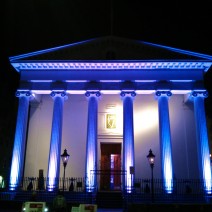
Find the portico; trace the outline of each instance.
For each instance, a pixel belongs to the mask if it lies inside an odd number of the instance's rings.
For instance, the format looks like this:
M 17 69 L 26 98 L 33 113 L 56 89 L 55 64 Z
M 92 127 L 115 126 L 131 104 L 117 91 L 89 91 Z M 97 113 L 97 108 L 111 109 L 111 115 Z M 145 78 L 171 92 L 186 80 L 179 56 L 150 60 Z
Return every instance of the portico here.
M 108 143 L 121 144 L 121 165 L 119 169 L 125 172 L 121 181 L 121 189 L 130 191 L 133 186 L 133 182 L 136 177 L 148 177 L 148 164 L 144 163 L 148 150 L 153 148 L 157 158 L 157 164 L 155 165 L 156 177 L 164 180 L 164 188 L 167 193 L 173 193 L 173 177 L 191 179 L 196 178 L 204 180 L 204 188 L 206 192 L 211 193 L 211 179 L 210 152 L 204 108 L 204 99 L 207 95 L 203 81 L 204 74 L 211 67 L 212 56 L 204 55 L 146 43 L 130 41 L 109 37 L 37 52 L 9 58 L 11 63 L 21 76 L 20 86 L 17 91 L 17 97 L 19 97 L 19 106 L 11 170 L 10 189 L 15 189 L 20 185 L 20 181 L 23 176 L 36 176 L 41 168 L 49 180 L 46 188 L 50 191 L 57 187 L 57 180 L 62 172 L 60 161 L 61 149 L 66 148 L 70 154 L 70 167 L 66 175 L 73 176 L 86 176 L 86 189 L 91 192 L 99 184 L 97 175 L 93 175 L 93 171 L 101 169 L 101 144 Z M 111 60 L 98 55 L 101 49 L 108 51 L 112 49 L 116 52 L 117 58 Z M 109 113 L 113 119 L 114 123 L 113 127 L 108 127 L 106 118 Z M 86 48 L 93 53 L 92 57 L 84 53 Z M 81 49 L 82 53 L 77 56 L 77 48 Z M 125 56 L 121 47 L 125 47 L 126 56 Z M 192 166 L 188 167 L 189 161 L 193 161 Z M 133 167 L 134 173 L 130 173 L 130 167 Z M 191 157 L 188 147 L 193 153 Z M 132 54 L 128 56 L 127 49 Z

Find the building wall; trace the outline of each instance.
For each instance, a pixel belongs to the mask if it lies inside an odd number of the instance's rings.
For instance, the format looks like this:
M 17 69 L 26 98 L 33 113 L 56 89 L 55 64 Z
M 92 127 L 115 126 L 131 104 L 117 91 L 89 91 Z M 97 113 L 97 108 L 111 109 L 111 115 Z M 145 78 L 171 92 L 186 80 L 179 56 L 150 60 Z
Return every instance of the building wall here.
M 198 172 L 195 127 L 194 116 L 192 104 L 188 104 L 184 103 L 184 95 L 172 95 L 169 100 L 170 120 L 172 142 L 174 173 L 176 178 L 198 178 Z M 155 167 L 154 172 L 155 178 L 161 178 L 160 149 L 159 137 L 158 114 L 158 105 L 153 93 L 152 95 L 137 95 L 134 100 L 134 132 L 135 154 L 135 176 L 139 178 L 150 178 L 150 168 L 146 156 L 151 148 L 156 156 L 155 161 Z M 84 177 L 87 127 L 87 106 L 88 102 L 85 96 L 73 94 L 68 96 L 68 99 L 64 101 L 63 126 L 61 154 L 66 147 L 70 157 L 66 170 L 66 177 Z M 53 107 L 53 101 L 50 95 L 42 95 L 40 103 L 35 104 L 31 104 L 27 145 L 24 177 L 38 177 L 39 169 L 44 169 L 44 176 L 47 176 L 49 150 L 51 133 L 51 127 Z M 123 112 L 122 105 L 122 101 L 119 95 L 112 95 L 106 94 L 101 96 L 99 101 L 98 116 L 98 156 L 100 161 L 100 143 L 122 143 Z M 107 113 L 115 113 L 117 118 L 117 129 L 106 129 L 105 124 L 105 117 Z M 61 161 L 60 176 L 63 176 L 63 167 Z

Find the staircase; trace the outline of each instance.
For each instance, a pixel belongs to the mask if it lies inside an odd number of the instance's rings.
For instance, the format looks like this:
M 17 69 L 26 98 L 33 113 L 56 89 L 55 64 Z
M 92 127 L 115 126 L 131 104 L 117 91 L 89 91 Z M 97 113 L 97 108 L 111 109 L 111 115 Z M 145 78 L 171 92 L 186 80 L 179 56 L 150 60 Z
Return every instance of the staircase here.
M 96 203 L 99 209 L 100 208 L 122 208 L 123 206 L 123 197 L 121 192 L 119 191 L 99 191 L 96 196 Z

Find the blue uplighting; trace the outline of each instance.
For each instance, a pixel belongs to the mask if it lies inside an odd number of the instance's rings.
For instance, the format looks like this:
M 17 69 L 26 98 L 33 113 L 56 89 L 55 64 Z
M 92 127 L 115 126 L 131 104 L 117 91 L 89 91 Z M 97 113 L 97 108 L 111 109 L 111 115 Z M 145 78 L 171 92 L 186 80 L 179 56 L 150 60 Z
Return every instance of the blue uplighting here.
M 204 189 L 206 193 L 211 194 L 212 190 L 211 171 L 210 156 L 208 139 L 207 128 L 206 120 L 205 116 L 204 99 L 204 95 L 201 93 L 196 92 L 192 94 L 194 102 L 194 108 L 196 123 L 197 145 L 199 160 L 199 168 L 201 175 L 202 180 L 203 178 L 204 184 Z
M 98 104 L 98 97 L 101 95 L 100 92 L 86 92 L 85 95 L 88 99 L 88 114 L 87 133 L 86 153 L 86 165 L 85 169 L 86 173 L 86 191 L 90 192 L 93 191 L 97 181 L 96 177 L 96 173 L 95 175 L 93 171 L 97 169 L 97 124 Z
M 48 173 L 47 188 L 50 192 L 58 187 L 58 182 L 60 171 L 60 162 L 61 144 L 62 130 L 63 110 L 63 105 L 64 99 L 62 96 L 56 95 L 52 95 L 50 96 L 55 96 L 54 99 L 54 107 L 53 112 L 52 129 L 51 133 L 50 150 L 49 154 Z
M 124 121 L 123 126 L 123 169 L 124 171 L 125 169 L 126 173 L 125 179 L 123 179 L 123 186 L 128 190 L 126 191 L 130 193 L 133 187 L 134 176 L 135 175 L 130 173 L 130 167 L 135 167 L 134 148 L 134 139 L 133 110 L 133 99 L 136 95 L 136 93 L 134 92 L 121 92 L 121 97 L 123 100 L 123 117 Z
M 14 190 L 18 187 L 21 182 L 20 181 L 22 177 L 24 162 L 25 153 L 26 139 L 26 133 L 28 114 L 29 102 L 29 98 L 26 94 L 19 97 L 19 104 L 16 128 L 14 146 L 13 151 L 11 168 L 10 177 L 10 185 L 9 183 L 10 190 Z
M 161 94 L 163 95 L 159 95 L 156 91 L 157 97 L 158 95 L 159 118 L 160 135 L 161 155 L 162 173 L 164 181 L 164 188 L 167 193 L 172 193 L 173 189 L 173 179 L 172 160 L 172 156 L 171 137 L 170 128 L 169 113 L 168 100 L 168 96 L 171 96 L 171 92 L 166 92 Z

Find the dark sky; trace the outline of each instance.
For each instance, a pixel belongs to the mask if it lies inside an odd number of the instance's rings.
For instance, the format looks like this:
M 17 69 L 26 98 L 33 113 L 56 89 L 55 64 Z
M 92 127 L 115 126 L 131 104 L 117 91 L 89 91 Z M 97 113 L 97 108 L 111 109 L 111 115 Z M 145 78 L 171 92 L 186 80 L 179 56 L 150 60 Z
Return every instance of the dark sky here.
M 212 16 L 210 2 L 209 0 L 193 1 L 191 5 L 185 0 L 160 1 L 124 0 L 74 0 L 2 0 L 1 15 L 4 15 L 1 19 L 1 44 L 0 48 L 1 60 L 1 81 L 0 85 L 1 99 L 4 98 L 8 104 L 1 106 L 1 111 L 5 117 L 5 111 L 9 113 L 10 107 L 14 100 L 14 93 L 18 86 L 19 75 L 9 64 L 9 57 L 21 54 L 44 49 L 96 37 L 111 35 L 141 40 L 170 46 L 212 55 L 212 37 L 211 26 Z M 206 87 L 212 95 L 211 87 L 212 81 L 212 70 L 209 70 L 205 77 Z M 208 109 L 212 98 L 207 98 L 207 111 L 212 117 L 211 110 Z
M 6 54 L 10 55 L 28 52 L 29 51 L 39 50 L 90 38 L 108 35 L 112 32 L 114 35 L 174 46 L 203 52 L 212 54 L 211 23 L 212 18 L 209 0 L 203 0 L 196 3 L 192 0 L 192 4 L 184 3 L 185 1 L 174 0 L 164 3 L 160 1 L 122 0 L 99 0 L 101 1 L 84 0 L 2 0 L 5 1 L 4 18 L 4 30 L 1 30 L 5 38 L 4 42 L 6 49 Z

